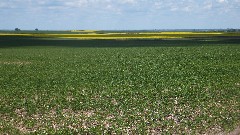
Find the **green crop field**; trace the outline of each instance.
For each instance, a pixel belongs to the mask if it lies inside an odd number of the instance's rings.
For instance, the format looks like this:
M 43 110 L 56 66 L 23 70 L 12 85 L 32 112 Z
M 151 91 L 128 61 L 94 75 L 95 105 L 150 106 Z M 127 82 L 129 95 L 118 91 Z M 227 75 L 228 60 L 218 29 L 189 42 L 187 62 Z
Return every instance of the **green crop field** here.
M 214 134 L 230 132 L 238 126 L 240 121 L 240 43 L 239 38 L 219 38 L 212 40 L 199 38 L 195 40 L 182 40 L 178 39 L 174 40 L 82 40 L 44 39 L 14 36 L 0 36 L 0 134 L 115 134 Z

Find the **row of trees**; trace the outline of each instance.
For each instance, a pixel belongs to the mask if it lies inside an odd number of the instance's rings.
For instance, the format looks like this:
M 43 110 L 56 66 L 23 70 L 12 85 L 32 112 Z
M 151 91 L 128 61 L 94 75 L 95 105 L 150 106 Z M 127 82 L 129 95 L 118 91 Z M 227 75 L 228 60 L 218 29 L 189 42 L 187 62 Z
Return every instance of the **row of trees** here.
M 21 29 L 17 28 L 15 28 L 15 31 L 21 31 Z M 35 31 L 39 31 L 37 27 L 35 30 Z
M 237 29 L 229 28 L 225 31 L 230 32 L 239 32 L 240 30 L 240 29 Z

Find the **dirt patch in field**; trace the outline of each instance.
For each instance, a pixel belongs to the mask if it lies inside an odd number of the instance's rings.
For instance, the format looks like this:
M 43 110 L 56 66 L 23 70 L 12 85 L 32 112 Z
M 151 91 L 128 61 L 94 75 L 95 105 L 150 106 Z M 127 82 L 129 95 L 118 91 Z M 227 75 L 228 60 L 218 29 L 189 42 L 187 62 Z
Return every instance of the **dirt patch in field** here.
M 234 128 L 236 129 L 226 135 L 240 135 L 240 125 L 236 128 Z
M 31 64 L 31 62 L 25 61 L 0 61 L 0 64 L 7 65 L 18 65 L 18 66 Z
M 77 133 L 79 129 L 87 130 L 90 128 L 103 125 L 103 127 L 107 129 L 112 125 L 109 121 L 115 116 L 109 115 L 108 115 L 102 120 L 96 120 L 94 117 L 96 116 L 96 112 L 94 110 L 90 110 L 74 111 L 71 109 L 64 109 L 59 112 L 55 109 L 53 109 L 43 114 L 39 113 L 34 114 L 30 115 L 27 112 L 24 108 L 20 108 L 22 109 L 17 109 L 13 112 L 16 116 L 17 117 L 3 116 L 3 114 L 0 118 L 11 125 L 11 126 L 19 131 L 24 134 L 31 133 L 33 133 L 37 131 L 44 131 L 50 129 L 54 129 L 52 130 L 57 131 L 64 128 L 70 129 L 76 131 Z
M 83 110 L 75 111 L 71 109 L 60 109 L 62 110 L 53 109 L 43 113 L 28 114 L 25 108 L 19 108 L 14 111 L 15 116 L 10 117 L 10 116 L 0 114 L 0 118 L 12 128 L 17 130 L 21 133 L 25 134 L 39 132 L 48 132 L 49 130 L 58 131 L 62 129 L 69 129 L 76 132 L 86 131 L 86 132 L 95 127 L 101 127 L 102 131 L 106 132 L 114 128 L 119 128 L 119 125 L 114 121 L 118 118 L 122 118 L 125 119 L 119 111 L 119 115 L 110 114 L 106 112 L 94 110 Z M 159 124 L 158 126 L 148 125 L 146 132 L 150 134 L 160 134 L 166 130 L 170 130 L 174 128 L 178 127 L 180 123 L 176 116 L 172 114 L 165 116 L 165 120 L 169 121 L 173 121 L 175 123 L 176 127 L 167 127 L 163 128 L 161 125 L 162 120 L 155 121 L 155 124 Z M 213 127 L 203 134 L 214 135 L 218 134 L 223 135 L 240 135 L 240 126 L 233 131 L 228 133 L 223 131 L 222 127 L 215 126 L 217 127 Z M 134 121 L 132 124 L 125 127 L 121 127 L 123 133 L 134 134 L 138 130 L 136 126 L 142 121 Z M 146 112 L 139 112 L 139 116 L 147 123 L 149 122 L 143 113 L 148 113 Z M 184 133 L 188 134 L 192 134 L 192 129 L 184 128 Z M 1 128 L 7 125 L 0 125 L 0 129 Z M 178 134 L 178 130 L 176 130 L 176 134 Z

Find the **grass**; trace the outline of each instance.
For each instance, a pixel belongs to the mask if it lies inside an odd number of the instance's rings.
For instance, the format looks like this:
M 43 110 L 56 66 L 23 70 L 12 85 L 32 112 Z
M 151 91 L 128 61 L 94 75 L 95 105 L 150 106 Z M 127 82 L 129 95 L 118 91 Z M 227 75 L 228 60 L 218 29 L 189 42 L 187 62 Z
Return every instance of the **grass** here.
M 64 41 L 65 46 L 57 45 L 62 42 L 55 41 L 38 40 L 34 41 L 29 39 L 9 42 L 6 38 L 1 43 L 0 56 L 0 134 L 67 134 L 86 133 L 95 134 L 99 133 L 112 134 L 114 133 L 119 134 L 147 134 L 151 133 L 164 134 L 190 134 L 221 133 L 225 131 L 229 131 L 239 124 L 240 114 L 240 47 L 238 43 L 228 44 L 223 41 L 216 42 L 190 41 L 136 41 L 109 41 L 102 40 L 91 41 Z M 49 42 L 49 46 L 41 46 L 42 44 Z M 72 42 L 76 42 L 76 46 L 72 47 Z M 119 46 L 125 43 L 131 46 Z M 103 46 L 110 43 L 113 46 Z M 80 44 L 86 44 L 90 47 L 85 46 Z M 148 46 L 147 43 L 154 44 Z M 96 43 L 100 46 L 95 47 Z M 55 42 L 56 46 L 52 46 Z M 19 47 L 15 46 L 19 43 Z M 135 47 L 139 45 L 143 47 Z

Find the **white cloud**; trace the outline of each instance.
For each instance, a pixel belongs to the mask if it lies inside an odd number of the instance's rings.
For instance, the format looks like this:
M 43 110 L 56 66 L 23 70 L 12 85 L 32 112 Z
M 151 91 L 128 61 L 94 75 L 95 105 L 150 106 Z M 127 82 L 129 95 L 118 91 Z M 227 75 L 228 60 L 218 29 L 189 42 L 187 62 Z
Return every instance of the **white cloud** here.
M 163 5 L 163 3 L 159 1 L 157 2 L 155 2 L 154 5 L 156 8 L 161 8 Z
M 212 9 L 213 5 L 213 3 L 212 2 L 208 2 L 206 3 L 205 3 L 203 8 L 205 9 L 209 9 L 207 10 Z
M 138 2 L 135 0 L 123 0 L 120 2 L 126 4 L 126 3 L 129 4 L 133 4 Z
M 192 10 L 191 6 L 186 6 L 188 7 L 184 7 L 183 10 L 183 11 L 190 12 Z
M 1 1 L 0 4 L 0 8 L 14 8 L 15 6 L 15 4 L 13 2 L 9 1 Z
M 70 7 L 81 7 L 85 6 L 90 2 L 87 0 L 74 0 L 70 1 L 71 0 L 64 2 L 64 5 Z
M 121 9 L 118 8 L 110 4 L 106 6 L 106 9 L 114 13 L 118 14 L 122 14 L 122 13 Z
M 225 0 L 217 0 L 218 3 L 227 3 L 229 1 Z

